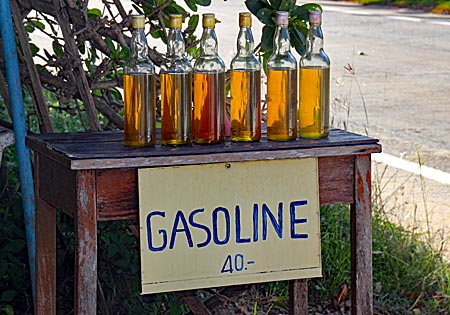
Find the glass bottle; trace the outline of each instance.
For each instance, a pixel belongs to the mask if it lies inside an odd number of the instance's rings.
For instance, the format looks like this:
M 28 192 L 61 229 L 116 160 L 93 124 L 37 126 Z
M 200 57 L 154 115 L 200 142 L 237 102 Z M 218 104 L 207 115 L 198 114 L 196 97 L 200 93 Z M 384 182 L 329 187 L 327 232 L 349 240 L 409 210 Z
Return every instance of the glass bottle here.
M 231 141 L 258 141 L 261 137 L 261 66 L 253 52 L 254 41 L 251 29 L 252 23 L 251 14 L 248 12 L 239 13 L 239 23 L 240 29 L 237 40 L 237 55 L 232 59 L 230 67 L 230 103 Z
M 154 66 L 148 56 L 148 49 L 144 29 L 145 19 L 143 15 L 135 15 L 131 17 L 133 30 L 131 42 L 131 55 L 129 60 L 124 67 L 124 144 L 127 146 L 138 147 L 155 145 L 156 141 L 156 109 L 155 86 L 155 73 Z
M 285 141 L 296 139 L 297 135 L 297 61 L 290 51 L 290 40 L 288 30 L 288 12 L 278 11 L 276 14 L 276 29 L 274 37 L 274 50 L 267 63 L 267 136 L 268 140 Z
M 225 66 L 223 61 L 218 54 L 218 44 L 215 29 L 215 15 L 210 13 L 203 14 L 203 32 L 200 43 L 201 53 L 194 65 L 194 88 L 193 133 L 193 142 L 201 144 L 206 144 L 221 143 L 225 141 Z
M 323 49 L 323 35 L 321 27 L 322 21 L 322 12 L 319 10 L 313 10 L 309 12 L 309 22 L 310 26 L 307 38 L 307 51 L 302 57 L 300 61 L 300 73 L 299 88 L 300 92 L 299 109 L 299 136 L 303 138 L 314 139 L 325 137 L 329 135 L 329 128 L 330 70 L 330 62 L 329 58 Z
M 160 78 L 161 92 L 162 126 L 161 141 L 163 145 L 184 145 L 192 143 L 192 67 L 185 54 L 185 43 L 181 32 L 182 18 L 182 14 L 174 14 L 169 16 L 169 30 L 167 44 L 167 58 L 163 65 L 161 65 L 161 74 Z

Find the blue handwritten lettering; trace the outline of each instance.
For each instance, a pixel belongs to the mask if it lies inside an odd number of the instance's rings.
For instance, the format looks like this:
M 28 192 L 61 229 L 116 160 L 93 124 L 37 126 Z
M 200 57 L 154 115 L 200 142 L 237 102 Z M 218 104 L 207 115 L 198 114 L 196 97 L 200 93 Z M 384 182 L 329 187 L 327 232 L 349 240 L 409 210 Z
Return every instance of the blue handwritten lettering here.
M 180 209 L 176 214 L 172 230 L 170 243 L 169 248 L 169 249 L 173 249 L 174 247 L 175 242 L 177 234 L 175 233 L 185 233 L 189 247 L 193 247 L 193 243 L 191 234 L 185 217 L 182 211 Z M 179 222 L 181 222 L 183 226 L 182 228 L 178 228 Z
M 199 248 L 207 246 L 210 243 L 211 239 L 211 233 L 210 229 L 206 226 L 202 224 L 198 223 L 194 221 L 194 216 L 199 213 L 204 212 L 204 210 L 202 207 L 201 209 L 197 209 L 190 213 L 189 218 L 189 222 L 193 227 L 201 229 L 205 231 L 206 235 L 206 239 L 204 242 L 200 243 L 197 244 L 198 249 Z
M 267 218 L 268 216 L 270 220 L 275 231 L 280 239 L 282 238 L 283 224 L 283 215 L 282 217 L 283 209 L 283 204 L 281 201 L 278 206 L 278 223 L 276 220 L 274 215 L 266 204 L 263 204 L 262 207 L 263 230 L 263 240 L 267 240 Z
M 149 213 L 146 220 L 147 226 L 147 232 L 148 246 L 150 251 L 156 251 L 154 252 L 162 251 L 166 248 L 167 244 L 167 234 L 165 230 L 159 230 L 158 233 L 162 235 L 163 241 L 162 245 L 158 247 L 153 246 L 152 238 L 152 234 L 151 219 L 154 216 L 158 216 L 165 217 L 165 212 L 155 211 L 150 213 Z
M 291 238 L 294 239 L 301 239 L 308 238 L 308 234 L 299 234 L 295 232 L 295 225 L 298 224 L 306 223 L 308 219 L 304 218 L 298 219 L 296 217 L 296 207 L 307 205 L 307 200 L 302 200 L 300 201 L 294 201 L 290 203 L 290 226 Z
M 215 208 L 212 214 L 213 218 L 213 239 L 215 244 L 220 245 L 224 245 L 228 243 L 230 238 L 230 215 L 228 209 L 227 209 L 223 207 L 219 207 Z M 218 219 L 219 213 L 223 213 L 225 220 L 225 237 L 223 240 L 219 240 L 218 229 Z

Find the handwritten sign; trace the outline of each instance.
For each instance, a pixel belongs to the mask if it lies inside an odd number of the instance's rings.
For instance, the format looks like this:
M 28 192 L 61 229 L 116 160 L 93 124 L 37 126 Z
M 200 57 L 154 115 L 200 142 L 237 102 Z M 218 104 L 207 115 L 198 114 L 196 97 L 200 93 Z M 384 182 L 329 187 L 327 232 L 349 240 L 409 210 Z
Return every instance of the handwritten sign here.
M 152 293 L 240 284 L 317 277 L 321 276 L 321 260 L 319 226 L 318 175 L 317 159 L 299 159 L 241 162 L 140 169 L 138 174 L 139 190 L 142 293 Z

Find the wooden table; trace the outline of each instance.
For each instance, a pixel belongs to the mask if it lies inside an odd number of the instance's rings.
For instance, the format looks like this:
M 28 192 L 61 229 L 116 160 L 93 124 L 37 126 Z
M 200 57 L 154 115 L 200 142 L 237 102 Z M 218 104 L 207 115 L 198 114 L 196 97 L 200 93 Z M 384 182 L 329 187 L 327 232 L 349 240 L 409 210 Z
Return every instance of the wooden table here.
M 265 140 L 252 144 L 230 143 L 220 145 L 180 147 L 128 148 L 123 146 L 123 134 L 119 132 L 33 135 L 27 138 L 27 144 L 34 152 L 36 209 L 36 314 L 56 314 L 56 213 L 55 209 L 60 208 L 74 218 L 75 236 L 75 289 L 74 314 L 97 314 L 97 221 L 131 219 L 138 219 L 138 168 L 262 160 L 318 157 L 320 200 L 321 205 L 340 204 L 351 204 L 351 269 L 352 315 L 373 315 L 372 282 L 371 170 L 371 154 L 382 151 L 378 140 L 333 128 L 328 138 L 317 140 L 299 140 L 287 142 L 274 142 Z M 290 285 L 290 314 L 307 314 L 307 280 L 291 280 Z

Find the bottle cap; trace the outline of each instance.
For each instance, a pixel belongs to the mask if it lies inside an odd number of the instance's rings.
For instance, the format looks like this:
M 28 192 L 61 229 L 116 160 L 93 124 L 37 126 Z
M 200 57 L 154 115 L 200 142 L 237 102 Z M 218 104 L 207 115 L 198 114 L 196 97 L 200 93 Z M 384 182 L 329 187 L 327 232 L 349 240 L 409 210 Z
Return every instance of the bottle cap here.
M 289 19 L 289 17 L 288 12 L 284 11 L 277 11 L 276 14 L 276 24 L 279 25 L 288 25 Z
M 214 28 L 216 23 L 215 16 L 213 13 L 206 13 L 204 14 L 203 15 L 203 28 Z
M 310 25 L 321 25 L 322 23 L 322 12 L 319 10 L 313 10 L 309 11 L 309 21 Z
M 170 14 L 169 17 L 169 27 L 172 28 L 176 28 L 181 29 L 182 25 L 182 15 L 180 14 Z
M 135 29 L 144 29 L 145 23 L 145 16 L 143 15 L 131 15 L 131 17 L 132 27 Z
M 251 27 L 252 25 L 252 20 L 251 13 L 247 12 L 242 12 L 240 13 L 239 14 L 239 26 L 242 27 Z

